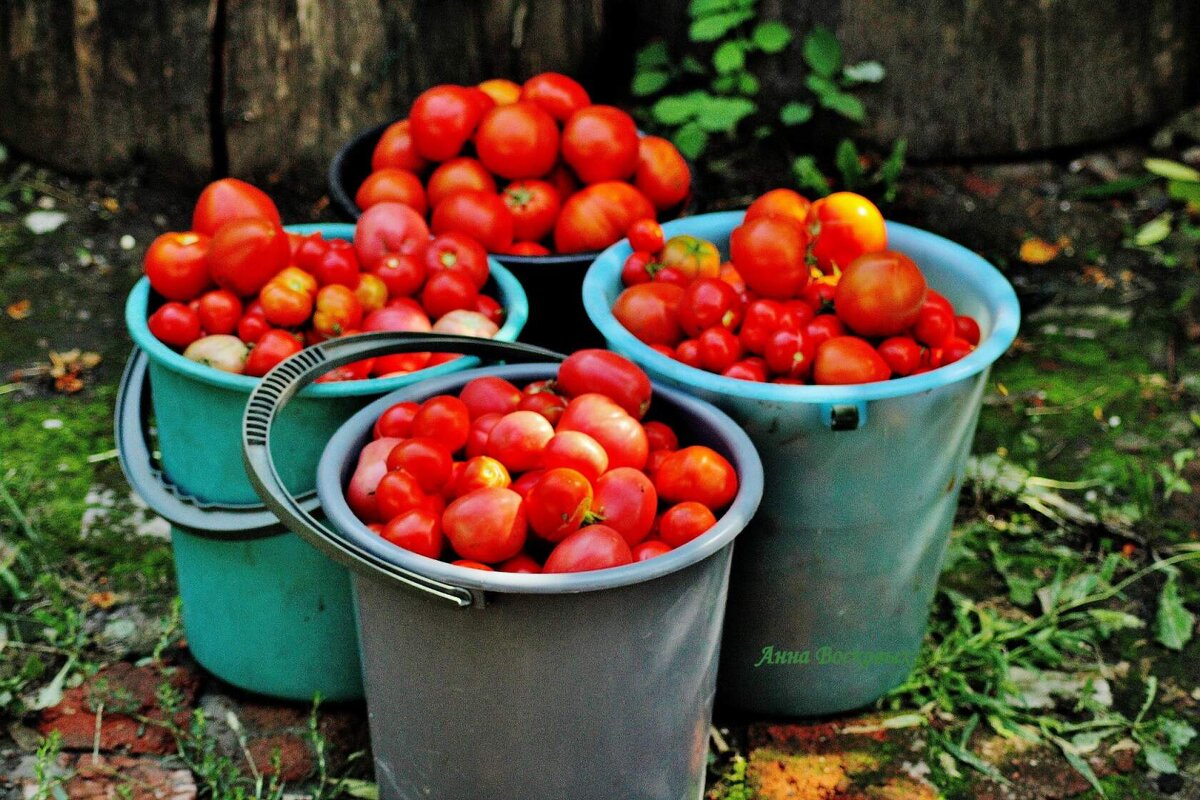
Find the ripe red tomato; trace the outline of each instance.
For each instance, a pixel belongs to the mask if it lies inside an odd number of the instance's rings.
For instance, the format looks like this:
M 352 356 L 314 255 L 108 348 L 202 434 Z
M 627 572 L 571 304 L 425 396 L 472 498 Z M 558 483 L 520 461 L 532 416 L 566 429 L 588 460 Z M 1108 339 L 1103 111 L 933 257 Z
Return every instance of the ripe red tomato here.
M 424 158 L 435 161 L 444 161 L 457 155 L 470 138 L 484 110 L 472 91 L 462 86 L 443 84 L 428 89 L 418 96 L 411 106 L 409 117 L 411 138 L 416 151 Z
M 313 328 L 321 334 L 331 337 L 341 336 L 359 327 L 363 318 L 362 305 L 353 291 L 343 285 L 332 284 L 321 288 L 316 295 L 315 311 L 313 315 Z
M 813 202 L 808 213 L 808 224 L 814 235 L 812 253 L 821 269 L 829 274 L 835 266 L 843 269 L 862 254 L 884 250 L 887 244 L 886 225 L 877 207 L 866 198 L 852 192 L 837 192 Z
M 347 487 L 346 496 L 348 504 L 359 519 L 368 523 L 380 520 L 375 493 L 379 482 L 388 471 L 386 464 L 386 456 L 400 440 L 390 436 L 376 439 L 365 446 L 361 452 L 355 470 Z
M 143 263 L 145 272 L 153 289 L 168 300 L 185 301 L 193 299 L 212 285 L 207 259 L 210 242 L 209 237 L 195 232 L 168 232 L 157 237 L 147 249 Z
M 203 330 L 209 334 L 231 334 L 235 332 L 243 313 L 243 305 L 237 295 L 227 290 L 219 289 L 207 292 L 199 298 L 197 311 Z
M 654 256 L 648 252 L 635 250 L 626 260 L 622 268 L 621 276 L 622 284 L 627 287 L 647 283 L 652 280 L 660 265 L 656 264 Z
M 955 318 L 952 310 L 947 310 L 943 304 L 935 300 L 927 300 L 919 311 L 912 332 L 915 339 L 922 343 L 931 347 L 938 347 L 955 332 Z
M 426 504 L 430 496 L 421 487 L 415 476 L 407 470 L 388 466 L 389 470 L 381 479 L 376 488 L 376 497 L 380 518 L 384 520 L 390 520 L 413 509 L 430 507 Z
M 460 392 L 459 397 L 467 407 L 472 421 L 486 414 L 506 414 L 515 410 L 522 397 L 520 390 L 510 382 L 498 376 L 482 376 L 467 383 Z
M 444 539 L 441 527 L 440 517 L 430 509 L 417 507 L 403 513 L 391 519 L 383 528 L 380 534 L 383 539 L 402 548 L 430 558 L 438 559 L 443 549 Z
M 608 454 L 610 468 L 631 467 L 640 470 L 645 466 L 649 450 L 645 432 L 640 423 L 612 399 L 597 393 L 586 393 L 571 399 L 558 425 L 558 431 L 578 430 L 588 434 L 599 442 Z
M 939 348 L 940 354 L 934 366 L 939 367 L 944 366 L 959 360 L 970 354 L 976 348 L 970 342 L 957 336 L 952 335 L 942 342 Z
M 737 329 L 742 320 L 742 300 L 733 287 L 725 281 L 715 278 L 701 278 L 689 284 L 684 291 L 679 310 L 679 319 L 684 330 L 689 336 L 697 337 L 706 329 L 716 326 L 727 328 L 732 331 Z
M 641 419 L 649 408 L 652 391 L 650 380 L 641 368 L 625 357 L 612 351 L 597 349 L 585 349 L 576 352 L 567 357 L 558 368 L 556 384 L 569 397 L 575 397 L 590 392 L 597 392 L 608 397 L 637 419 Z
M 306 323 L 313 311 L 313 295 L 290 287 L 284 282 L 273 279 L 266 284 L 258 294 L 265 318 L 274 325 L 282 327 L 298 327 Z
M 505 466 L 496 459 L 479 454 L 468 459 L 455 479 L 454 491 L 457 496 L 462 496 L 480 488 L 508 488 L 512 483 L 510 474 Z
M 491 430 L 507 411 L 502 413 L 490 412 L 473 417 L 465 450 L 466 458 L 471 458 L 483 455 L 486 451 L 486 446 Z
M 432 494 L 440 492 L 451 478 L 453 457 L 451 452 L 441 440 L 418 437 L 405 440 L 396 445 L 387 456 L 387 465 L 389 470 L 404 469 L 415 478 L 422 491 Z
M 485 450 L 486 454 L 499 461 L 512 472 L 521 472 L 536 469 L 540 466 L 542 452 L 554 434 L 554 428 L 543 415 L 528 410 L 516 410 L 504 415 L 491 430 Z
M 659 522 L 658 534 L 664 542 L 672 547 L 679 547 L 701 536 L 716 524 L 716 517 L 708 507 L 696 501 L 685 501 L 675 505 L 664 512 Z
M 685 201 L 691 190 L 691 175 L 687 163 L 673 143 L 660 137 L 646 136 L 640 138 L 634 184 L 651 202 L 658 211 L 674 209 Z
M 840 336 L 828 340 L 817 348 L 813 370 L 813 381 L 818 384 L 856 384 L 887 380 L 892 375 L 888 365 L 869 342 L 855 336 Z
M 534 76 L 527 80 L 520 89 L 520 99 L 537 104 L 560 123 L 566 122 L 575 112 L 591 104 L 589 95 L 582 85 L 568 76 L 553 72 L 545 72 Z
M 679 311 L 685 290 L 678 285 L 661 282 L 652 282 L 626 288 L 616 300 L 612 310 L 614 317 L 639 340 L 648 344 L 676 345 L 683 335 L 679 319 Z
M 714 326 L 704 330 L 696 339 L 698 343 L 700 363 L 704 369 L 718 373 L 723 373 L 735 364 L 744 354 L 738 337 L 727 328 L 720 326 Z
M 433 328 L 427 315 L 415 304 L 389 306 L 370 313 L 363 321 L 361 328 L 363 332 L 380 331 L 401 331 L 428 332 Z M 406 373 L 423 368 L 429 362 L 430 354 L 425 352 L 395 354 L 377 357 L 372 373 L 379 376 L 397 373 Z
M 811 202 L 798 193 L 790 189 L 780 188 L 766 192 L 751 203 L 744 218 L 746 222 L 762 216 L 779 216 L 793 221 L 803 227 L 807 226 L 807 219 Z
M 542 180 L 520 180 L 510 183 L 500 195 L 512 214 L 515 239 L 536 242 L 546 237 L 553 228 L 561 207 L 561 203 L 557 190 L 549 182 Z
M 593 487 L 586 477 L 574 469 L 566 468 L 546 469 L 525 495 L 525 505 L 529 527 L 541 538 L 547 541 L 557 543 L 580 528 L 591 510 L 593 495 Z
M 922 348 L 915 340 L 908 336 L 896 336 L 886 339 L 878 345 L 877 350 L 893 374 L 905 376 L 912 374 L 920 365 Z
M 665 458 L 654 475 L 654 485 L 661 499 L 669 503 L 695 501 L 715 510 L 722 508 L 730 503 L 737 494 L 738 486 L 738 477 L 732 465 L 720 454 L 706 446 L 694 445 L 673 452 Z
M 550 554 L 543 567 L 543 573 L 563 573 L 587 571 L 621 566 L 632 563 L 632 555 L 629 546 L 621 535 L 607 525 L 590 525 L 576 532 L 559 543 Z
M 261 190 L 250 184 L 235 178 L 224 178 L 208 184 L 198 198 L 193 213 L 192 230 L 210 237 L 214 236 L 217 230 L 230 221 L 242 219 L 256 219 L 263 220 L 281 226 L 281 217 L 273 201 Z
M 628 183 L 617 181 L 607 181 L 593 184 L 570 196 L 564 203 L 555 225 L 554 236 L 556 251 L 564 253 L 583 252 L 602 249 L 622 239 L 627 229 L 635 220 L 654 216 L 653 207 L 643 194 Z
M 632 556 L 635 563 L 648 560 L 671 551 L 671 546 L 660 540 L 652 539 L 640 543 L 632 549 Z
M 688 234 L 681 234 L 668 239 L 662 249 L 658 259 L 663 266 L 663 270 L 674 269 L 681 273 L 687 283 L 700 278 L 719 278 L 721 260 L 719 251 L 713 243 Z
M 580 473 L 589 481 L 594 483 L 608 468 L 608 456 L 602 445 L 589 435 L 580 431 L 559 431 L 547 443 L 542 453 L 542 467 L 548 470 L 556 468 L 570 468 Z
M 179 302 L 167 302 L 148 317 L 148 327 L 151 333 L 161 341 L 173 347 L 182 349 L 203 336 L 200 318 L 196 311 Z
M 427 206 L 425 190 L 419 177 L 410 171 L 392 168 L 387 168 L 374 172 L 366 178 L 357 191 L 355 197 L 355 205 L 364 210 L 382 202 L 396 202 L 409 206 L 422 215 L 426 214 Z
M 408 438 L 411 434 L 412 421 L 420 405 L 409 400 L 392 405 L 379 416 L 373 428 L 373 434 L 375 438 Z
M 981 338 L 981 332 L 977 321 L 968 316 L 959 315 L 955 317 L 955 335 L 969 343 L 970 345 L 977 346 Z
M 625 112 L 612 106 L 594 105 L 579 109 L 566 121 L 562 136 L 562 158 L 585 184 L 627 179 L 633 175 L 638 165 L 639 154 L 638 133 L 633 119 Z
M 819 348 L 821 344 L 830 339 L 846 335 L 847 331 L 839 318 L 833 314 L 817 314 L 803 328 L 804 332 L 811 341 L 814 347 Z
M 497 188 L 495 178 L 477 159 L 463 156 L 452 159 L 441 164 L 433 171 L 427 182 L 426 193 L 429 208 L 434 208 L 447 197 L 459 191 L 475 190 L 494 193 Z
M 505 105 L 517 102 L 521 93 L 521 85 L 511 80 L 498 78 L 486 80 L 478 84 L 477 88 L 489 96 L 496 105 Z
M 478 292 L 471 278 L 462 271 L 440 270 L 429 276 L 421 293 L 421 304 L 432 318 L 437 319 L 455 310 L 464 309 L 473 309 Z
M 474 138 L 476 150 L 482 164 L 495 174 L 511 180 L 535 178 L 545 175 L 554 167 L 558 156 L 559 132 L 553 117 L 539 106 L 528 101 L 496 107 L 486 113 L 480 122 Z
M 376 171 L 389 168 L 401 169 L 416 173 L 422 172 L 429 162 L 417 152 L 413 143 L 409 119 L 403 119 L 389 125 L 384 131 L 376 145 L 372 157 L 372 170 Z
M 537 561 L 527 554 L 521 553 L 506 561 L 499 565 L 500 571 L 519 574 L 540 574 L 542 571 L 542 567 Z
M 277 364 L 301 350 L 303 346 L 299 339 L 292 333 L 277 329 L 271 329 L 262 334 L 254 344 L 245 363 L 244 374 L 261 377 Z
M 475 239 L 490 252 L 501 252 L 510 246 L 513 240 L 513 218 L 505 202 L 496 194 L 483 191 L 471 190 L 455 192 L 444 199 L 435 207 L 432 218 L 432 231 L 438 235 L 452 231 L 458 231 Z
M 799 296 L 809 281 L 810 273 L 806 258 L 808 238 L 804 230 L 788 219 L 772 216 L 766 216 L 746 221 L 732 232 L 730 243 L 732 261 L 750 289 L 766 297 L 785 299 Z
M 287 266 L 291 256 L 288 238 L 279 225 L 262 219 L 245 218 L 234 220 L 223 225 L 212 238 L 208 255 L 210 274 L 219 287 L 230 290 L 243 297 L 256 294 L 270 279 Z
M 794 378 L 807 379 L 811 374 L 817 348 L 812 339 L 802 332 L 783 329 L 777 331 L 769 337 L 763 353 L 767 367 L 773 374 Z
M 548 393 L 539 393 L 523 396 L 518 406 L 518 410 L 526 410 L 535 412 L 546 418 L 552 426 L 557 424 L 566 408 L 567 400 L 559 395 Z
M 375 205 L 363 212 L 355 228 L 354 245 L 359 262 L 364 270 L 374 272 L 387 256 L 398 255 L 420 257 L 429 240 L 429 229 L 422 215 L 410 207 L 399 203 L 386 202 Z
M 248 307 L 237 325 L 237 335 L 245 344 L 253 344 L 266 332 L 271 329 L 271 325 L 266 319 L 260 303 L 256 299 Z
M 678 449 L 679 441 L 675 432 L 667 425 L 659 421 L 649 421 L 642 424 L 647 436 L 648 445 L 651 452 L 662 450 L 671 451 Z
M 457 452 L 466 444 L 470 428 L 470 417 L 466 406 L 459 398 L 449 395 L 438 395 L 423 402 L 413 418 L 411 436 L 430 438 L 442 443 L 451 453 Z
M 476 561 L 464 559 L 460 559 L 451 562 L 452 565 L 464 568 L 482 571 L 495 571 L 494 568 L 486 564 Z
M 458 498 L 448 505 L 442 515 L 443 530 L 455 552 L 463 558 L 488 563 L 496 563 L 512 558 L 520 552 L 525 542 L 527 530 L 527 521 L 522 497 L 510 489 L 489 487 L 474 490 Z
M 927 285 L 921 272 L 912 259 L 901 253 L 890 250 L 861 255 L 845 268 L 837 285 L 834 301 L 837 314 L 852 331 L 866 337 L 885 337 L 897 335 L 915 323 L 925 300 Z
M 740 359 L 721 373 L 722 376 L 741 380 L 760 382 L 766 382 L 768 375 L 768 370 L 765 359 L 755 356 Z
M 332 240 L 310 266 L 297 263 L 316 278 L 319 285 L 338 284 L 352 288 L 357 287 L 360 277 L 359 266 L 356 254 L 352 243 L 345 240 Z
M 594 484 L 594 499 L 591 506 L 595 515 L 607 525 L 618 532 L 631 548 L 648 536 L 654 524 L 658 500 L 658 495 L 651 480 L 640 470 L 629 467 L 618 467 L 603 474 Z
M 635 251 L 644 251 L 648 253 L 658 253 L 665 246 L 665 239 L 662 228 L 654 218 L 643 218 L 636 221 L 625 231 L 631 247 Z
M 518 256 L 543 256 L 548 255 L 552 252 L 548 248 L 538 242 L 522 241 L 517 241 L 504 251 L 504 254 Z
M 747 304 L 742 325 L 739 334 L 739 340 L 746 351 L 758 355 L 762 355 L 771 336 L 782 327 L 781 321 L 784 315 L 784 307 L 779 301 L 766 299 L 759 299 Z

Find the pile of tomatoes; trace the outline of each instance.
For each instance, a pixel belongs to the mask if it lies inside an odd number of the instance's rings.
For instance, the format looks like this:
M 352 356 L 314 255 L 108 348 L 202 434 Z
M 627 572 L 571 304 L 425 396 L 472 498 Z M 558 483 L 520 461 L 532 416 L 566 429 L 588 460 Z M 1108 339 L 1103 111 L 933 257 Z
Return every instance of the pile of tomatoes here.
M 412 104 L 408 117 L 387 127 L 372 154 L 372 173 L 357 190 L 355 202 L 364 211 L 381 202 L 400 202 L 429 217 L 434 234 L 458 230 L 482 242 L 489 252 L 531 256 L 600 250 L 623 238 L 632 221 L 678 211 L 690 193 L 689 167 L 673 143 L 655 136 L 640 137 L 632 117 L 615 107 L 594 104 L 581 84 L 564 75 L 547 71 L 520 84 L 504 79 L 487 80 L 477 86 L 439 85 L 424 91 Z
M 688 543 L 710 529 L 738 492 L 738 477 L 732 465 L 717 452 L 703 445 L 681 446 L 676 433 L 664 422 L 643 420 L 651 402 L 651 385 L 644 371 L 620 355 L 604 350 L 581 350 L 564 360 L 554 380 L 542 380 L 521 388 L 496 375 L 470 380 L 457 396 L 440 394 L 421 403 L 403 402 L 390 407 L 375 421 L 374 439 L 363 448 L 345 496 L 355 514 L 385 540 L 415 553 L 466 567 L 520 573 L 574 572 L 615 567 L 651 558 Z
M 493 337 L 505 317 L 502 305 L 482 291 L 489 278 L 488 256 L 482 245 L 463 233 L 449 232 L 432 238 L 423 218 L 408 207 L 390 202 L 378 205 L 359 221 L 353 242 L 284 232 L 276 205 L 260 189 L 236 179 L 223 179 L 206 186 L 196 203 L 191 231 L 163 233 L 148 247 L 143 266 L 152 288 L 167 301 L 148 317 L 150 333 L 191 359 L 231 373 L 259 376 L 306 345 L 362 331 L 415 331 Z M 322 380 L 351 380 L 406 373 L 457 357 L 451 354 L 416 353 L 360 361 L 327 374 Z
M 788 384 L 860 384 L 922 373 L 962 359 L 980 343 L 980 327 L 972 317 L 957 314 L 948 299 L 928 287 L 919 267 L 905 254 L 888 250 L 884 219 L 872 202 L 856 194 L 841 191 L 811 203 L 793 190 L 775 189 L 754 200 L 730 241 L 730 262 L 723 263 L 716 245 L 693 236 L 676 236 L 665 242 L 649 221 L 630 228 L 629 239 L 634 251 L 623 265 L 622 280 L 626 287 L 613 306 L 614 317 L 651 348 L 693 367 L 742 380 Z

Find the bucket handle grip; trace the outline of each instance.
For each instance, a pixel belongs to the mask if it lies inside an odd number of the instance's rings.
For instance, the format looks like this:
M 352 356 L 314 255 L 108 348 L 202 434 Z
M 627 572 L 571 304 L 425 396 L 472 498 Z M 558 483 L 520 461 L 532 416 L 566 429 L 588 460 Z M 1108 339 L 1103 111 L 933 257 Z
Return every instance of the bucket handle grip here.
M 301 389 L 332 369 L 363 359 L 404 352 L 451 352 L 493 360 L 518 359 L 528 362 L 559 362 L 564 355 L 542 348 L 473 337 L 423 333 L 377 332 L 327 341 L 304 349 L 275 366 L 251 391 L 243 419 L 242 437 L 244 462 L 250 483 L 268 507 L 285 526 L 333 559 L 359 571 L 383 573 L 405 585 L 462 608 L 484 606 L 483 592 L 429 578 L 386 561 L 336 535 L 312 515 L 285 487 L 271 458 L 270 437 L 274 418 Z
M 129 485 L 154 513 L 176 526 L 203 537 L 229 541 L 267 538 L 285 532 L 273 514 L 261 503 L 239 504 L 208 503 L 183 492 L 171 482 L 155 459 L 150 442 L 149 419 L 149 383 L 147 379 L 149 358 L 145 351 L 135 347 L 127 361 L 121 380 L 114 414 L 114 431 L 119 463 Z M 314 491 L 307 493 L 297 500 L 305 510 L 314 510 L 319 502 Z

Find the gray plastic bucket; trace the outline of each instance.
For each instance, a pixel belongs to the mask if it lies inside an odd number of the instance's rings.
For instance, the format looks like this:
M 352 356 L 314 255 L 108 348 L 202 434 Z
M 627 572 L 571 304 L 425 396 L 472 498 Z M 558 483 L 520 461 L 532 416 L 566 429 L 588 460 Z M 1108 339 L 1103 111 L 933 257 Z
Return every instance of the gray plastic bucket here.
M 687 545 L 645 562 L 602 571 L 553 575 L 519 575 L 463 569 L 394 547 L 367 529 L 348 508 L 342 493 L 376 417 L 392 403 L 455 391 L 476 376 L 493 373 L 521 383 L 554 376 L 554 364 L 522 364 L 473 370 L 399 390 L 367 406 L 336 431 L 319 462 L 318 497 L 334 529 L 326 529 L 288 497 L 270 459 L 268 443 L 273 416 L 299 388 L 327 369 L 368 355 L 407 349 L 466 352 L 482 357 L 548 361 L 559 357 L 545 350 L 449 337 L 378 334 L 311 347 L 269 372 L 247 407 L 244 441 L 248 473 L 264 501 L 291 528 L 352 568 L 376 776 L 384 800 L 514 798 L 533 800 L 695 800 L 703 796 L 707 743 L 733 541 L 756 510 L 762 491 L 761 464 L 749 439 L 726 415 L 704 402 L 656 385 L 651 415 L 674 425 L 684 441 L 708 444 L 731 460 L 741 479 L 739 494 L 711 531 Z
M 840 712 L 867 705 L 906 679 L 918 655 L 956 507 L 990 366 L 1013 343 L 1020 313 L 1013 288 L 996 269 L 974 253 L 937 235 L 889 222 L 889 246 L 914 258 L 932 287 L 981 324 L 980 347 L 962 360 L 925 374 L 856 386 L 789 386 L 734 380 L 684 365 L 643 345 L 611 315 L 611 307 L 622 289 L 619 269 L 630 252 L 627 242 L 615 245 L 598 258 L 584 281 L 583 299 L 589 315 L 612 348 L 642 365 L 653 378 L 714 403 L 744 427 L 763 459 L 767 479 L 762 507 L 740 542 L 733 569 L 719 684 L 720 701 L 742 710 L 779 715 L 808 716 Z M 742 221 L 744 211 L 699 215 L 663 225 L 667 236 L 689 233 L 713 242 L 727 254 L 730 232 Z

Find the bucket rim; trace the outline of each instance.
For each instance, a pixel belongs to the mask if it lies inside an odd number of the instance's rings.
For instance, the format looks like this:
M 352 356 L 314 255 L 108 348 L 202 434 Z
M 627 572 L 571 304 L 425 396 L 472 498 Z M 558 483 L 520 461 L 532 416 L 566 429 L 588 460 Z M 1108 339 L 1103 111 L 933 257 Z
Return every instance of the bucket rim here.
M 134 342 L 148 356 L 152 363 L 210 386 L 249 394 L 261 379 L 256 377 L 225 372 L 191 361 L 156 338 L 148 328 L 148 310 L 151 290 L 147 276 L 142 276 L 130 292 L 125 303 L 125 324 Z M 430 378 L 452 374 L 479 363 L 474 357 L 466 357 L 403 375 L 384 378 L 314 384 L 305 388 L 301 395 L 306 397 L 337 398 L 375 395 Z M 527 296 L 518 279 L 503 265 L 493 257 L 489 255 L 489 268 L 506 312 L 505 322 L 493 338 L 500 341 L 514 342 L 528 320 L 529 308 Z M 304 235 L 320 233 L 329 238 L 353 240 L 355 225 L 350 223 L 308 223 L 283 226 L 285 231 Z
M 682 385 L 725 396 L 782 403 L 848 403 L 895 398 L 926 392 L 967 379 L 988 369 L 1012 344 L 1019 328 L 1020 310 L 1016 294 L 1010 283 L 993 265 L 967 248 L 937 234 L 890 220 L 887 224 L 888 246 L 902 252 L 915 247 L 954 266 L 968 277 L 994 315 L 993 327 L 977 348 L 963 359 L 929 372 L 873 383 L 841 386 L 825 385 L 792 386 L 737 380 L 692 367 L 655 351 L 637 338 L 616 320 L 606 299 L 609 288 L 620 283 L 620 268 L 632 251 L 626 239 L 602 251 L 585 276 L 582 291 L 584 305 L 589 318 L 612 347 L 665 378 Z M 744 218 L 745 210 L 703 214 L 662 224 L 665 237 L 688 233 L 708 238 L 733 229 Z
M 653 381 L 653 390 L 658 399 L 665 399 L 682 414 L 700 419 L 710 426 L 731 455 L 730 460 L 739 476 L 739 492 L 711 530 L 694 540 L 654 558 L 619 567 L 584 572 L 534 575 L 484 571 L 457 566 L 408 551 L 382 539 L 357 518 L 344 498 L 342 474 L 349 453 L 367 437 L 376 417 L 391 404 L 453 391 L 474 378 L 493 374 L 511 380 L 535 380 L 554 375 L 558 365 L 525 363 L 477 368 L 406 386 L 372 402 L 345 422 L 328 442 L 317 467 L 317 488 L 322 510 L 337 535 L 371 556 L 431 579 L 467 589 L 500 594 L 545 595 L 569 594 L 611 589 L 648 582 L 682 570 L 707 559 L 728 546 L 750 523 L 762 498 L 764 478 L 761 460 L 748 435 L 727 414 L 705 401 Z M 387 580 L 389 576 L 360 558 L 359 565 Z

